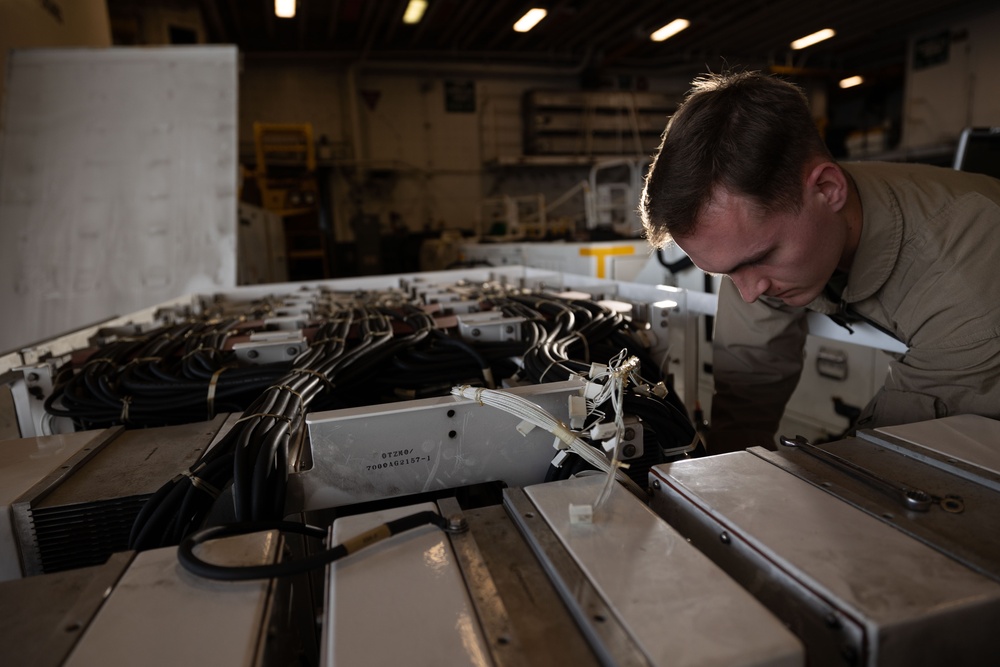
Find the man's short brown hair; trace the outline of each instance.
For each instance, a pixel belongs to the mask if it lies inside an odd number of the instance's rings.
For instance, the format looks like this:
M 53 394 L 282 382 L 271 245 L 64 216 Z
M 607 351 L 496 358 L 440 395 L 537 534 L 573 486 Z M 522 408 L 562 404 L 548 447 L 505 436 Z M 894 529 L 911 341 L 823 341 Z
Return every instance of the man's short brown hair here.
M 683 237 L 693 232 L 699 214 L 718 184 L 733 193 L 748 196 L 766 211 L 796 211 L 800 207 L 803 170 L 810 159 L 816 156 L 833 159 L 818 132 L 805 96 L 798 87 L 781 79 L 755 72 L 704 75 L 695 80 L 692 89 L 667 125 L 658 151 L 648 172 L 640 206 L 640 213 L 648 240 L 655 247 L 662 247 L 674 237 Z

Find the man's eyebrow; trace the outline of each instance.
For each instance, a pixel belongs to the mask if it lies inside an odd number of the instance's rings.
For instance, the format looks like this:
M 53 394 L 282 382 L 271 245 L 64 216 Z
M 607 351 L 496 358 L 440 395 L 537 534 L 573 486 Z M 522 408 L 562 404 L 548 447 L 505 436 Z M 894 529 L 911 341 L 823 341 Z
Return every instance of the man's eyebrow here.
M 768 247 L 741 261 L 730 269 L 718 273 L 721 275 L 730 275 L 735 272 L 744 267 L 761 261 L 772 252 L 772 248 Z

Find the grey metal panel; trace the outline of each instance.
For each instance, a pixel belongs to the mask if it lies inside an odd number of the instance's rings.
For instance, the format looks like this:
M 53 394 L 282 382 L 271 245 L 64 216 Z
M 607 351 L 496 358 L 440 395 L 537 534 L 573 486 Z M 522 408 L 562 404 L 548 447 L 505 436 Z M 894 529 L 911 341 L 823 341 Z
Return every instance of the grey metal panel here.
M 59 667 L 84 632 L 134 556 L 134 552 L 123 552 L 112 556 L 107 563 L 99 566 L 28 578 L 0 584 L 0 608 L 5 609 L 5 621 L 0 626 L 0 664 L 39 667 Z
M 270 610 L 273 606 L 277 583 L 273 580 L 231 582 L 203 579 L 188 572 L 177 562 L 176 547 L 139 552 L 66 661 L 66 667 L 142 664 L 148 667 L 173 667 L 179 665 L 228 665 L 249 667 L 259 665 Z M 274 530 L 255 534 L 210 541 L 200 547 L 199 555 L 210 562 L 234 566 L 262 565 L 277 562 L 283 548 L 283 541 Z
M 521 510 L 522 523 L 532 535 L 544 535 L 547 529 L 570 557 L 594 593 L 575 601 L 576 594 L 588 590 L 571 578 L 563 580 L 563 591 L 571 596 L 567 605 L 580 604 L 578 616 L 605 647 L 612 663 L 670 665 L 674 667 L 710 665 L 786 666 L 802 664 L 802 647 L 782 623 L 688 543 L 684 537 L 664 522 L 639 500 L 617 485 L 603 506 L 594 508 L 593 523 L 573 523 L 569 516 L 569 505 L 595 504 L 605 481 L 603 475 L 527 487 L 524 492 L 538 512 Z M 615 637 L 613 629 L 619 623 L 628 638 Z M 553 545 L 540 558 L 560 551 Z M 640 651 L 641 658 L 633 654 L 630 644 Z M 553 559 L 554 569 L 565 570 Z M 608 611 L 595 613 L 602 604 Z
M 190 292 L 227 288 L 235 285 L 237 160 L 237 50 L 227 47 L 197 47 L 31 50 L 14 51 L 10 57 L 0 174 L 0 282 L 0 307 L 19 316 L 7 320 L 0 334 L 0 350 L 7 350 L 117 314 L 134 310 Z
M 231 419 L 226 413 L 208 422 L 126 431 L 120 426 L 97 432 L 98 436 L 75 456 L 24 493 L 11 505 L 25 574 L 36 574 L 103 562 L 110 553 L 126 549 L 132 524 L 146 499 L 174 476 L 189 468 Z
M 898 441 L 908 444 L 902 451 L 943 469 L 990 485 L 1000 491 L 1000 421 L 976 415 L 958 415 L 940 419 L 859 432 L 859 437 L 878 441 L 890 448 Z
M 554 436 L 537 427 L 523 436 L 516 429 L 520 419 L 499 410 L 457 397 L 443 397 L 310 414 L 307 419 L 313 468 L 290 476 L 288 512 L 326 508 L 396 496 L 433 491 L 498 480 L 514 487 L 541 482 L 556 451 L 552 447 Z M 568 395 L 582 391 L 582 381 L 570 381 L 510 389 L 514 393 L 526 397 L 568 423 Z
M 957 560 L 1000 584 L 1000 493 L 999 489 L 948 472 L 926 462 L 905 448 L 891 449 L 883 439 L 876 441 L 858 437 L 821 445 L 821 449 L 831 452 L 881 477 L 920 491 L 940 500 L 931 504 L 927 511 L 909 511 L 900 499 L 856 477 L 800 451 L 785 449 L 773 452 L 754 447 L 748 451 L 801 478 Z M 961 510 L 945 509 L 955 499 L 961 504 Z
M 1000 585 L 747 451 L 653 467 L 654 508 L 767 605 L 803 638 L 811 665 L 861 664 L 887 666 L 920 664 L 979 665 L 1000 650 L 1000 639 L 995 630 L 1000 619 Z

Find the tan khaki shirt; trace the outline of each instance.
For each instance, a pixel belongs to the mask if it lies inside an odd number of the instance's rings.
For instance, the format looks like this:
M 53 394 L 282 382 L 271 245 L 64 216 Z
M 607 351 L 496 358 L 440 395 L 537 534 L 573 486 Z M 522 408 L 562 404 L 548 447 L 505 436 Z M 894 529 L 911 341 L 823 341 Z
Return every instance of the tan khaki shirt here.
M 1000 418 L 1000 179 L 924 165 L 887 163 L 854 163 L 842 165 L 859 189 L 863 213 L 862 235 L 840 304 L 822 295 L 806 308 L 830 315 L 845 311 L 859 316 L 896 337 L 910 349 L 891 362 L 885 384 L 863 411 L 857 428 L 870 428 L 968 413 Z M 712 410 L 710 451 L 717 453 L 758 445 L 771 445 L 786 403 L 801 375 L 806 328 L 804 308 L 791 308 L 767 297 L 746 305 L 730 280 L 723 280 L 720 291 L 713 350 L 715 389 Z

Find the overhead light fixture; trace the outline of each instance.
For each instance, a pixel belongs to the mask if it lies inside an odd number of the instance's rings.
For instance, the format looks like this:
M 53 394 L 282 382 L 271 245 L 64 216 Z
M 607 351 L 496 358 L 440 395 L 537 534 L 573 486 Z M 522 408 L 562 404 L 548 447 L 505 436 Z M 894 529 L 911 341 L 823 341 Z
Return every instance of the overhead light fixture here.
M 404 12 L 402 21 L 407 24 L 416 24 L 420 22 L 427 7 L 427 0 L 410 0 Z
M 524 33 L 529 31 L 547 15 L 547 10 L 540 8 L 532 8 L 514 24 L 513 29 L 518 32 Z
M 687 19 L 678 18 L 657 30 L 650 35 L 650 40 L 658 42 L 662 42 L 689 27 L 690 23 Z
M 296 11 L 296 0 L 275 0 L 274 6 L 275 8 L 275 15 L 279 18 L 294 18 Z
M 791 42 L 791 48 L 794 50 L 798 50 L 803 49 L 830 38 L 836 35 L 834 29 L 826 28 Z
M 839 81 L 839 87 L 844 89 L 856 86 L 862 84 L 864 81 L 863 77 L 855 75 L 850 77 L 845 78 Z

